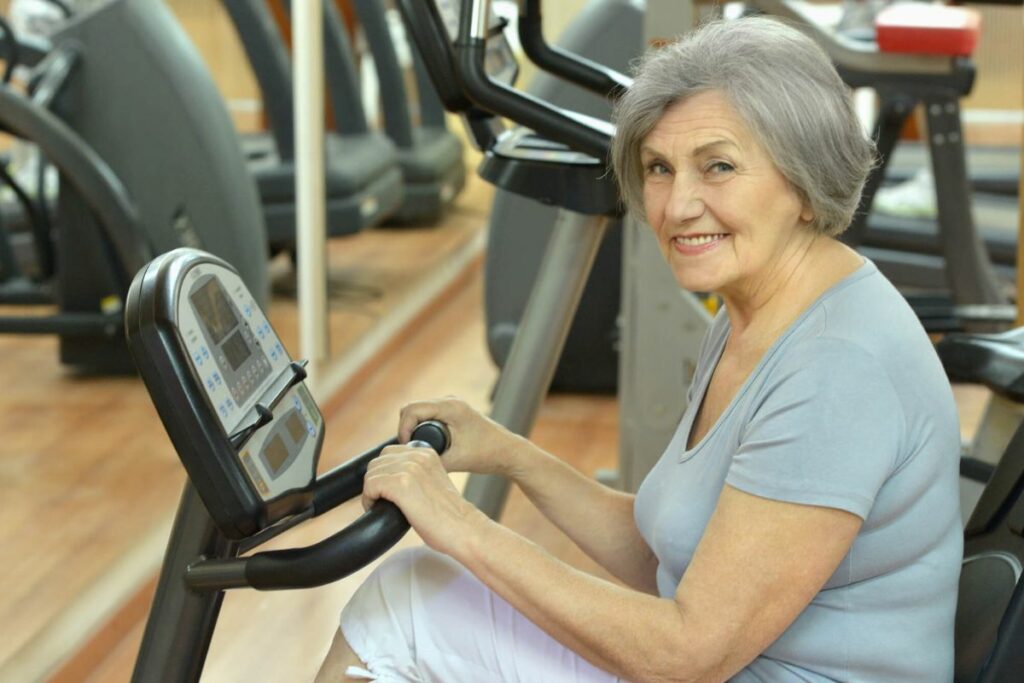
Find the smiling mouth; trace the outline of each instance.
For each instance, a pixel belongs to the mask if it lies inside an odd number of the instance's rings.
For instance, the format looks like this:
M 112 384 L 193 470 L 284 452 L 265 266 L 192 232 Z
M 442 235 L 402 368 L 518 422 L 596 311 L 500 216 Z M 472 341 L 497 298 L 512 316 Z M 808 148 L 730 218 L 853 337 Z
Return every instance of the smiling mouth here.
M 672 241 L 682 246 L 691 247 L 703 246 L 726 238 L 729 235 L 722 233 L 718 234 L 709 234 L 689 236 L 677 236 L 672 238 Z

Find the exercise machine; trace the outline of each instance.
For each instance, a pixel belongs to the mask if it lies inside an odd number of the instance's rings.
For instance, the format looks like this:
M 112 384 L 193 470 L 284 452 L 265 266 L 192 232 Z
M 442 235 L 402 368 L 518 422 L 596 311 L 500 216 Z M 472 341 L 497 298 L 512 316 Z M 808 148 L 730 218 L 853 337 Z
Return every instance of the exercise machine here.
M 880 163 L 868 178 L 857 214 L 842 239 L 870 257 L 892 281 L 900 287 L 947 291 L 953 305 L 999 305 L 1009 303 L 1006 289 L 975 226 L 966 167 L 959 101 L 973 86 L 974 69 L 967 55 L 883 52 L 875 42 L 853 40 L 830 29 L 818 10 L 799 0 L 755 0 L 747 4 L 758 10 L 789 19 L 826 50 L 844 81 L 851 87 L 870 87 L 879 93 L 881 108 L 874 132 Z M 938 196 L 937 234 L 915 219 L 893 219 L 868 213 L 903 124 L 919 102 L 923 105 L 927 120 L 929 153 Z M 939 316 L 940 327 L 948 328 L 948 320 L 967 317 L 955 314 Z M 996 318 L 1008 321 L 1014 317 L 1007 308 Z M 999 252 L 1004 258 L 1011 257 L 1005 247 Z M 1005 221 L 1016 231 L 1016 220 Z M 925 308 L 935 308 L 933 299 Z
M 238 556 L 359 494 L 368 463 L 396 439 L 385 442 L 317 478 L 316 469 L 324 438 L 324 420 L 305 384 L 304 364 L 291 360 L 256 299 L 229 263 L 198 250 L 181 248 L 158 257 L 137 274 L 130 289 L 126 312 L 126 333 L 131 353 L 170 438 L 188 474 L 132 678 L 136 683 L 199 681 L 225 590 L 243 588 L 266 590 L 309 588 L 335 581 L 372 562 L 401 538 L 410 527 L 395 504 L 381 500 L 346 528 L 312 546 Z M 428 446 L 442 454 L 450 443 L 446 426 L 429 421 L 416 427 L 410 446 Z
M 37 278 L 15 269 L 0 288 L 0 298 L 6 303 L 50 303 L 60 309 L 53 315 L 0 316 L 0 332 L 59 335 L 61 362 L 89 372 L 132 372 L 123 336 L 123 308 L 131 276 L 154 255 L 181 246 L 201 247 L 231 262 L 261 303 L 268 297 L 266 240 L 255 187 L 245 171 L 245 163 L 225 107 L 206 68 L 172 14 L 158 0 L 116 0 L 79 12 L 60 28 L 34 68 L 28 94 L 0 86 L 0 125 L 9 133 L 37 144 L 59 173 L 60 189 L 52 218 L 44 197 L 29 214 L 38 231 Z
M 955 641 L 955 682 L 998 682 L 1016 680 L 1024 669 L 1024 652 L 1019 645 L 1024 637 L 1024 511 L 1024 428 L 1021 424 L 1020 406 L 1024 401 L 1024 327 L 999 334 L 948 334 L 936 347 L 951 381 L 985 385 L 998 398 L 989 407 L 973 452 L 961 461 L 961 480 L 975 481 L 980 492 L 965 524 L 965 553 L 960 579 Z
M 325 70 L 332 114 L 333 130 L 325 131 L 325 162 L 326 224 L 328 236 L 345 236 L 379 224 L 402 204 L 402 176 L 394 144 L 384 135 L 369 128 L 359 93 L 355 68 L 343 26 L 333 2 L 324 2 L 324 46 L 339 45 L 343 48 L 325 50 L 325 60 L 330 59 Z M 295 162 L 291 62 L 284 41 L 264 0 L 222 0 L 250 62 L 259 87 L 270 127 L 269 134 L 248 135 L 243 143 L 249 158 L 249 169 L 255 179 L 262 202 L 268 237 L 272 250 L 293 250 L 295 245 Z
M 379 86 L 384 131 L 396 146 L 404 184 L 404 200 L 387 222 L 394 224 L 422 224 L 436 221 L 465 185 L 466 174 L 462 142 L 448 130 L 444 110 L 415 51 L 411 51 L 412 67 L 416 97 L 411 98 L 411 89 L 406 87 L 406 73 L 400 62 L 383 0 L 354 0 L 353 5 L 370 51 Z M 343 46 L 330 43 L 327 47 L 332 54 Z
M 500 368 L 506 361 L 550 232 L 558 214 L 556 208 L 498 188 L 495 192 L 488 223 L 488 247 L 485 258 L 485 320 L 489 353 Z M 621 218 L 613 218 L 598 252 L 552 382 L 552 391 L 615 392 L 618 381 L 620 333 L 619 326 L 621 265 L 624 234 Z M 626 73 L 630 61 L 642 51 L 643 4 L 630 0 L 592 0 L 583 7 L 556 42 L 558 49 Z M 525 89 L 528 94 L 557 106 L 604 120 L 611 120 L 611 104 L 607 94 L 576 87 L 566 87 L 566 81 L 552 74 L 539 70 Z M 520 19 L 520 40 L 532 45 L 528 36 L 542 36 L 542 17 L 538 6 L 523 7 Z
M 528 434 L 550 385 L 574 315 L 609 220 L 622 214 L 616 185 L 605 169 L 613 127 L 609 123 L 549 104 L 512 87 L 518 68 L 504 34 L 504 21 L 490 14 L 482 2 L 465 3 L 460 11 L 456 3 L 402 0 L 398 6 L 446 109 L 461 115 L 476 145 L 485 153 L 477 173 L 499 188 L 560 209 L 495 391 L 491 417 L 515 433 Z M 522 40 L 531 59 L 541 67 L 603 95 L 629 87 L 630 80 L 613 71 L 548 46 L 539 34 L 540 24 L 534 23 L 538 40 Z M 494 519 L 499 516 L 508 492 L 508 481 L 498 476 L 470 476 L 465 497 Z M 528 0 L 524 12 L 539 11 L 539 4 Z M 503 117 L 521 125 L 506 129 Z

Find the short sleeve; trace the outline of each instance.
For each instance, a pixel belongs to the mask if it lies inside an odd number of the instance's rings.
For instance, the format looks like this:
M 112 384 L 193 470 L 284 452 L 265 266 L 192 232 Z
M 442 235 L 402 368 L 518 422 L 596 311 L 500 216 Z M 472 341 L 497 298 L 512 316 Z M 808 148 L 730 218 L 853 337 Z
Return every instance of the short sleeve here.
M 905 416 L 897 393 L 881 364 L 864 350 L 847 342 L 817 337 L 789 348 L 785 357 L 771 371 L 740 435 L 740 442 L 727 474 L 726 483 L 740 490 L 768 499 L 842 509 L 866 519 L 878 492 L 899 461 L 900 446 L 905 428 Z

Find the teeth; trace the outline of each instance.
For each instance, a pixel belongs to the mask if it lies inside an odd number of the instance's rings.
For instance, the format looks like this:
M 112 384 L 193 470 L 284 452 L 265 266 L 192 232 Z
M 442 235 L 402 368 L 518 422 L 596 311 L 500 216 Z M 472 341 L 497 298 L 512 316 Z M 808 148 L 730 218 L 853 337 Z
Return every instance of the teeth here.
M 688 246 L 697 246 L 706 244 L 724 238 L 725 234 L 717 234 L 715 235 L 706 235 L 691 237 L 676 237 L 675 239 L 681 243 Z

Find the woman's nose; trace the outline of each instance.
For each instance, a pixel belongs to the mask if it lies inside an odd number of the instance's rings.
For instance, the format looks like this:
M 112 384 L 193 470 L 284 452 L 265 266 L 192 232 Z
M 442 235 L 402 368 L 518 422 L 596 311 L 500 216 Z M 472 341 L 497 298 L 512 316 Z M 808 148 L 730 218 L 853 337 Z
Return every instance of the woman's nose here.
M 674 181 L 666 212 L 673 223 L 680 224 L 699 218 L 704 212 L 705 204 L 699 190 L 699 186 L 690 179 L 678 174 Z

